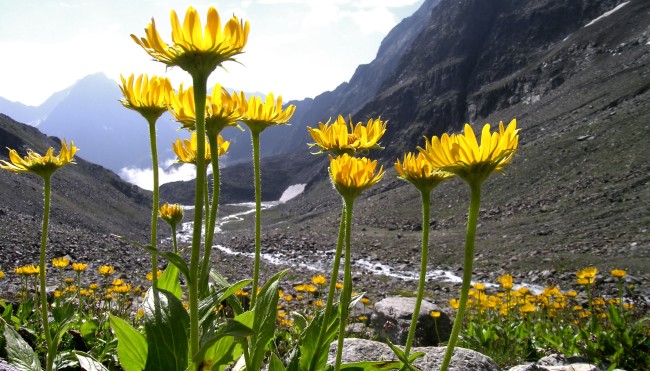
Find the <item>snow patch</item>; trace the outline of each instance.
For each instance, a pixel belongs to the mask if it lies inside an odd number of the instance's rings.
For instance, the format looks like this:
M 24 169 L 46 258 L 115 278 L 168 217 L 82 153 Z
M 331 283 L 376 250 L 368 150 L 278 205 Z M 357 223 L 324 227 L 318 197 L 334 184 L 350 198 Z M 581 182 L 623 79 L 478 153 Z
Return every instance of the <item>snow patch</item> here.
M 306 186 L 306 184 L 296 184 L 290 186 L 284 191 L 279 200 L 280 204 L 288 201 L 294 198 L 303 192 Z
M 585 27 L 587 27 L 610 15 L 622 8 L 622 7 L 626 5 L 631 1 L 627 1 L 620 4 L 613 9 L 607 12 L 596 18 L 584 26 Z

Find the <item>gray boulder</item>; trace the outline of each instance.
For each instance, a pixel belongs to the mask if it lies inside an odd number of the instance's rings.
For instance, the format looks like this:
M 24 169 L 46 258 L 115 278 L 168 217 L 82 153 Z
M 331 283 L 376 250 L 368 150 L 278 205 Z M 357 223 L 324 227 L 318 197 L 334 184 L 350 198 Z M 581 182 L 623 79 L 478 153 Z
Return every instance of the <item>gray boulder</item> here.
M 344 341 L 344 349 L 342 357 L 342 363 L 349 363 L 365 361 L 397 360 L 392 350 L 385 343 L 362 339 L 352 338 L 346 338 Z M 450 371 L 501 371 L 501 368 L 490 358 L 477 352 L 468 349 L 456 347 L 449 368 Z M 415 361 L 414 365 L 425 371 L 432 370 L 439 370 L 445 353 L 446 347 L 416 347 L 412 349 L 412 353 L 424 351 L 425 355 Z M 333 364 L 336 357 L 337 343 L 333 342 L 330 347 L 328 358 L 328 364 Z
M 519 365 L 512 367 L 507 371 L 604 371 L 608 369 L 594 364 L 588 363 L 581 359 L 568 359 L 562 355 L 554 354 L 542 358 L 534 363 Z M 616 369 L 613 371 L 623 371 L 625 370 Z
M 386 335 L 394 345 L 405 345 L 415 305 L 416 298 L 395 296 L 397 297 L 388 297 L 376 303 L 370 318 L 370 326 L 385 339 Z M 441 342 L 446 342 L 449 338 L 451 331 L 452 323 L 447 315 L 436 305 L 423 299 L 420 309 L 416 329 L 414 345 L 425 346 L 433 346 L 437 345 Z M 442 315 L 436 319 L 430 316 L 431 311 L 438 311 Z

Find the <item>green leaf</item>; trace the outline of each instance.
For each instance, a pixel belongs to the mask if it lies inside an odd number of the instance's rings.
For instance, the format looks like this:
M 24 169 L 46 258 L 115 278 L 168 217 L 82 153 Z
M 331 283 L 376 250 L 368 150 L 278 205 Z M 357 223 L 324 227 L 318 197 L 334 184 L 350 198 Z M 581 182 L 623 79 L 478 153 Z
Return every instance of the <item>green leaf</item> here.
M 338 305 L 335 304 L 333 308 L 328 322 L 327 331 L 320 349 L 317 349 L 317 344 L 320 331 L 323 325 L 324 317 L 324 311 L 319 311 L 305 329 L 301 337 L 299 345 L 300 351 L 299 370 L 311 370 L 314 364 L 316 369 L 320 369 L 326 365 L 330 345 L 336 336 L 338 331 L 339 317 Z
M 232 337 L 222 337 L 213 344 L 210 348 L 206 349 L 201 365 L 211 365 L 210 370 L 218 371 L 222 371 L 226 369 L 226 367 L 241 357 L 243 350 L 239 342 L 238 342 Z M 203 370 L 200 366 L 199 370 Z
M 254 320 L 253 327 L 254 335 L 250 337 L 251 365 L 253 370 L 260 370 L 267 350 L 267 346 L 273 338 L 276 330 L 277 306 L 279 300 L 278 291 L 279 281 L 289 270 L 285 270 L 276 274 L 269 279 L 262 288 L 258 296 L 253 310 L 254 314 Z
M 178 299 L 180 299 L 182 295 L 182 291 L 180 283 L 179 276 L 180 272 L 178 267 L 173 264 L 169 264 L 161 276 L 157 281 L 158 288 L 171 292 Z
M 282 362 L 274 352 L 272 355 L 271 353 L 271 358 L 269 364 L 268 371 L 286 371 L 286 369 L 283 364 Z
M 12 327 L 7 325 L 7 323 L 2 319 L 0 319 L 0 324 L 3 329 L 2 332 L 4 339 L 5 348 L 4 351 L 4 357 L 9 364 L 20 371 L 41 371 L 40 364 L 37 354 L 32 349 Z
M 56 323 L 62 324 L 71 320 L 74 316 L 75 312 L 72 300 L 66 300 L 58 305 L 52 309 L 51 313 L 53 318 Z
M 80 327 L 79 330 L 81 334 L 85 341 L 87 341 L 95 339 L 97 331 L 99 328 L 96 320 L 92 319 L 83 322 Z
M 204 322 L 208 320 L 209 316 L 213 313 L 212 309 L 235 294 L 237 290 L 241 289 L 249 284 L 253 280 L 247 279 L 238 282 L 228 287 L 223 287 L 219 290 L 213 294 L 204 299 L 199 303 L 200 323 L 201 327 L 204 327 Z
M 128 323 L 120 318 L 110 314 L 110 323 L 118 340 L 117 351 L 121 366 L 127 371 L 139 371 L 145 368 L 148 352 L 147 341 L 145 337 Z
M 386 336 L 386 341 L 388 346 L 390 347 L 401 362 L 401 370 L 405 370 L 407 369 L 413 371 L 419 371 L 420 369 L 412 365 L 412 364 L 416 359 L 421 357 L 426 354 L 422 352 L 417 352 L 412 354 L 407 357 L 407 356 L 403 350 L 399 348 L 392 344 L 390 340 Z
M 341 370 L 358 371 L 388 370 L 395 369 L 400 367 L 400 362 L 394 361 L 365 361 L 359 362 L 346 364 L 342 364 L 340 368 Z
M 73 351 L 79 362 L 81 369 L 85 371 L 109 371 L 105 366 L 96 360 L 88 354 L 80 351 Z
M 167 291 L 150 287 L 142 305 L 144 313 L 144 323 L 148 347 L 147 360 L 144 370 L 177 370 L 182 371 L 187 368 L 189 357 L 189 349 L 187 329 L 189 329 L 189 316 L 183 306 L 182 302 L 171 293 Z
M 218 331 L 211 336 L 202 340 L 201 348 L 198 353 L 193 358 L 194 362 L 198 363 L 204 360 L 205 353 L 220 339 L 227 336 L 238 338 L 244 338 L 248 336 L 252 336 L 254 334 L 253 330 L 249 327 L 236 320 L 231 320 L 219 328 Z

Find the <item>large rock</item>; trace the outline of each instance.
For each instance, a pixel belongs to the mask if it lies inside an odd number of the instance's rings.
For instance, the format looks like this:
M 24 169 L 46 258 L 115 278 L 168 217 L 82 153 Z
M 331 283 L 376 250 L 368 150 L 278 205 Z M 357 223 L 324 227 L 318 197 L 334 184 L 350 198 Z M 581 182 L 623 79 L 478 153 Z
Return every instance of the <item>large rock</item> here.
M 522 365 L 518 365 L 511 368 L 507 371 L 604 371 L 608 369 L 605 367 L 601 367 L 592 363 L 588 363 L 584 359 L 578 358 L 567 358 L 562 355 L 554 354 L 541 358 L 536 362 Z M 616 369 L 613 371 L 622 371 L 624 370 Z
M 397 360 L 397 359 L 390 347 L 384 343 L 369 340 L 353 338 L 346 338 L 344 341 L 344 349 L 342 357 L 342 363 L 350 363 L 364 361 Z M 501 371 L 501 369 L 493 360 L 486 356 L 472 350 L 456 347 L 449 368 L 450 371 Z M 447 347 L 417 347 L 412 349 L 412 353 L 417 352 L 423 352 L 426 354 L 415 361 L 414 365 L 423 370 L 439 370 Z M 333 364 L 335 360 L 337 348 L 337 343 L 333 342 L 330 348 L 328 359 L 328 364 Z
M 376 303 L 370 319 L 370 326 L 384 338 L 387 336 L 393 344 L 401 345 L 405 345 L 414 308 L 416 299 L 407 297 L 388 297 Z M 448 340 L 451 332 L 452 323 L 447 315 L 436 305 L 430 302 L 423 300 L 420 308 L 415 336 L 415 345 L 424 346 L 433 346 Z M 436 319 L 430 316 L 431 311 L 436 311 L 441 312 L 441 316 Z

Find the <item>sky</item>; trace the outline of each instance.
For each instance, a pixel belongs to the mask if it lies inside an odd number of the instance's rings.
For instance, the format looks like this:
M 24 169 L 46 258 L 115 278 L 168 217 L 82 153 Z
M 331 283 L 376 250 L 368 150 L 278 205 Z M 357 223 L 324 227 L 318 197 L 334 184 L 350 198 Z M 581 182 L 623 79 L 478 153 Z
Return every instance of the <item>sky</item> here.
M 119 75 L 148 73 L 168 76 L 174 86 L 192 82 L 188 75 L 178 68 L 166 69 L 162 63 L 153 61 L 147 53 L 130 38 L 130 34 L 144 37 L 144 30 L 153 17 L 163 40 L 171 43 L 170 10 L 176 10 L 182 24 L 188 6 L 195 7 L 204 23 L 209 5 L 216 7 L 224 24 L 232 15 L 250 22 L 250 34 L 244 54 L 237 57 L 239 63 L 229 62 L 212 74 L 208 82 L 210 87 L 216 83 L 226 87 L 251 93 L 273 93 L 282 95 L 285 101 L 314 96 L 334 88 L 351 78 L 357 66 L 373 60 L 383 38 L 399 21 L 415 12 L 424 0 L 226 0 L 220 1 L 146 0 L 0 0 L 0 48 L 3 52 L 0 61 L 0 97 L 30 105 L 39 105 L 55 92 L 65 89 L 87 75 L 100 72 L 119 82 Z

